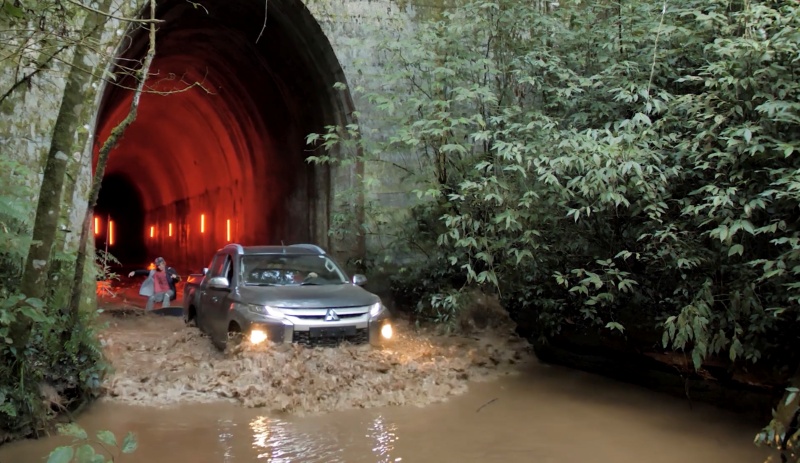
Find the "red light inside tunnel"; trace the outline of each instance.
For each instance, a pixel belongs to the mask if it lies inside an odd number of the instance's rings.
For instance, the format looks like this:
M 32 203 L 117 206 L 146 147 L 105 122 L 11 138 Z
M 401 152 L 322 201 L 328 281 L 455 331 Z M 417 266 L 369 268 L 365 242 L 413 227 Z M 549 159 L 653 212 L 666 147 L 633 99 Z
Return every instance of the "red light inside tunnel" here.
M 113 246 L 114 242 L 114 230 L 113 225 L 114 227 L 114 222 L 110 220 L 108 222 L 108 244 Z
M 171 237 L 173 236 L 173 225 L 174 224 L 170 223 L 168 225 L 168 236 Z
M 152 226 L 150 228 L 150 238 L 153 238 L 155 234 L 155 228 L 156 227 Z
M 95 235 L 99 235 L 99 227 L 100 227 L 99 223 L 99 219 L 100 218 L 96 217 L 94 219 L 94 233 Z
M 200 232 L 203 233 L 205 232 L 205 214 L 201 214 L 200 221 Z
M 227 241 L 230 242 L 231 240 L 231 220 L 229 219 L 227 219 L 226 224 L 226 233 Z

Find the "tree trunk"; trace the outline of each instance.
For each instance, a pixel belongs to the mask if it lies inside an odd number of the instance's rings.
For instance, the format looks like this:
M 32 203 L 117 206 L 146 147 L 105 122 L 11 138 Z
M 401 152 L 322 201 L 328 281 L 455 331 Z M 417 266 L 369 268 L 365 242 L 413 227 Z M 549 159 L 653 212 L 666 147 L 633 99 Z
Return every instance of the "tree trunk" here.
M 56 235 L 61 209 L 62 194 L 69 157 L 75 145 L 75 135 L 81 123 L 81 112 L 75 110 L 81 107 L 84 97 L 84 89 L 89 86 L 92 78 L 90 73 L 83 69 L 84 63 L 93 49 L 87 46 L 78 46 L 74 54 L 61 104 L 54 128 L 38 199 L 36 215 L 32 238 L 34 242 L 29 250 L 20 289 L 22 293 L 29 297 L 41 298 L 46 294 L 48 272 L 53 245 Z M 89 13 L 84 22 L 81 35 L 90 40 L 99 40 L 107 20 L 105 15 Z M 26 344 L 32 320 L 20 314 L 19 319 L 11 328 L 11 337 L 18 348 Z M 111 0 L 103 0 L 101 7 L 106 11 L 111 6 Z
M 141 95 L 148 76 L 151 64 L 155 55 L 156 34 L 155 13 L 155 0 L 150 0 L 150 10 L 151 18 L 149 36 L 149 47 L 142 66 L 138 72 L 136 88 L 134 92 L 129 113 L 111 132 L 99 151 L 98 160 L 93 178 L 86 211 L 79 240 L 75 271 L 69 307 L 70 313 L 70 326 L 76 324 L 79 318 L 79 310 L 83 287 L 83 279 L 86 267 L 88 238 L 91 233 L 93 212 L 97 201 L 106 165 L 110 152 L 115 147 L 127 128 L 133 123 L 136 118 Z
M 92 76 L 82 68 L 89 54 L 93 52 L 92 48 L 80 46 L 75 52 L 54 129 L 39 195 L 32 238 L 35 242 L 29 251 L 21 286 L 22 293 L 29 297 L 41 298 L 45 294 L 50 258 L 60 216 L 62 195 L 66 169 L 70 154 L 75 146 L 75 134 L 82 121 L 79 110 L 84 100 L 84 89 L 89 86 Z M 98 38 L 106 22 L 106 16 L 89 13 L 83 24 L 83 36 Z M 107 10 L 110 5 L 110 0 L 104 0 L 102 7 Z

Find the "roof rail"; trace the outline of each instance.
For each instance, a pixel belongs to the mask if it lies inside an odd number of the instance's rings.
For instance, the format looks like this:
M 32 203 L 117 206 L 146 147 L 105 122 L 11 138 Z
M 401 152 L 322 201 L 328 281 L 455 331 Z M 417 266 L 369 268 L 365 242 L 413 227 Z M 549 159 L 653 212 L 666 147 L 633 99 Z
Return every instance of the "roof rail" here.
M 243 246 L 237 243 L 230 243 L 226 245 L 225 245 L 223 249 L 233 247 L 237 252 L 237 254 L 243 254 Z
M 300 244 L 293 244 L 286 247 L 293 247 L 306 249 L 325 255 L 326 253 L 324 249 L 319 246 L 312 244 L 298 243 Z

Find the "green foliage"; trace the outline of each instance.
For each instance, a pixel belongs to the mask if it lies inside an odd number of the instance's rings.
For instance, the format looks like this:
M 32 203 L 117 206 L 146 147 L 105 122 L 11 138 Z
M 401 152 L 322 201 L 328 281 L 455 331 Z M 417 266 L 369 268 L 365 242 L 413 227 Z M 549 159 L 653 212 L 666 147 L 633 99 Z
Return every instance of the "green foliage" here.
M 0 145 L 0 428 L 5 436 L 25 436 L 49 428 L 56 417 L 99 395 L 101 382 L 107 370 L 96 334 L 94 308 L 83 310 L 75 317 L 65 311 L 69 298 L 76 257 L 74 253 L 63 251 L 64 243 L 58 238 L 50 256 L 50 272 L 43 300 L 27 297 L 18 290 L 28 250 L 31 244 L 31 231 L 38 173 L 13 160 L 25 158 L 24 148 L 12 137 Z M 100 34 L 90 27 L 82 28 L 88 10 L 77 3 L 44 0 L 0 1 L 0 37 L 4 46 L 4 63 L 15 72 L 7 75 L 0 90 L 0 111 L 10 115 L 26 91 L 37 86 L 63 85 L 63 79 L 53 79 L 53 67 L 61 77 L 76 47 L 87 47 L 100 53 L 107 47 L 99 45 Z M 117 277 L 108 267 L 117 260 L 101 253 L 96 262 L 99 275 L 107 280 Z M 94 290 L 94 271 L 87 275 Z M 31 133 L 36 140 L 49 137 Z M 42 125 L 31 123 L 31 131 Z M 21 142 L 26 148 L 32 144 Z M 41 188 L 52 188 L 48 183 Z
M 105 430 L 98 432 L 95 439 L 91 439 L 86 431 L 75 423 L 59 426 L 59 435 L 73 437 L 73 443 L 69 445 L 55 448 L 50 454 L 47 463 L 112 463 L 119 460 L 123 454 L 133 453 L 137 447 L 136 435 L 129 432 L 119 445 L 116 437 L 112 432 Z
M 55 251 L 53 258 L 58 264 L 58 272 L 50 275 L 54 283 L 45 301 L 26 297 L 17 290 L 24 264 L 25 254 L 30 243 L 30 180 L 33 172 L 4 157 L 0 159 L 3 180 L 0 184 L 0 359 L 0 429 L 10 433 L 24 435 L 47 427 L 49 421 L 64 411 L 98 395 L 107 367 L 97 340 L 94 324 L 95 313 L 82 313 L 77 326 L 70 326 L 66 313 L 61 309 L 68 298 L 69 289 L 56 283 L 70 280 L 74 256 Z M 27 344 L 22 348 L 14 346 L 15 326 L 23 317 L 32 320 L 32 333 Z M 105 262 L 110 263 L 117 260 L 108 255 Z M 107 268 L 103 274 L 111 277 Z
M 13 29 L 3 31 L 11 40 L 7 43 L 13 43 L 15 39 L 34 32 L 38 39 L 56 38 L 66 41 L 75 38 L 75 30 L 85 15 L 85 10 L 54 0 L 28 0 L 22 1 L 0 0 L 0 25 L 18 26 Z M 27 24 L 34 24 L 38 26 L 36 31 L 26 30 L 23 26 Z
M 0 356 L 4 360 L 0 366 L 0 395 L 3 399 L 0 409 L 0 429 L 10 433 L 26 434 L 46 428 L 51 420 L 63 412 L 99 395 L 102 380 L 108 369 L 97 339 L 93 313 L 84 313 L 77 326 L 68 326 L 66 314 L 50 309 L 42 301 L 17 294 L 0 296 Z M 21 350 L 12 345 L 11 332 L 15 322 L 19 316 L 29 317 L 35 324 L 28 345 Z
M 793 386 L 787 388 L 784 397 L 778 407 L 773 413 L 773 418 L 769 424 L 756 435 L 754 441 L 755 445 L 772 448 L 781 452 L 782 462 L 800 463 L 800 428 L 798 428 L 798 412 L 800 411 L 799 388 Z
M 45 301 L 27 297 L 17 291 L 27 248 L 30 243 L 30 179 L 32 173 L 15 162 L 3 157 L 0 161 L 4 181 L 0 183 L 0 359 L 0 429 L 12 433 L 24 435 L 47 427 L 49 421 L 62 412 L 98 395 L 107 367 L 97 340 L 94 324 L 95 313 L 83 313 L 77 326 L 70 326 L 67 315 L 61 309 L 68 296 L 68 289 L 55 283 L 70 280 L 74 256 L 55 251 L 53 259 L 60 263 L 58 272 L 50 275 L 54 284 Z M 14 346 L 14 328 L 23 316 L 33 322 L 33 331 L 26 346 L 20 348 Z M 112 255 L 107 257 L 106 263 L 115 261 Z
M 408 152 L 413 161 L 399 164 L 395 170 L 423 204 L 380 225 L 381 233 L 399 239 L 383 249 L 385 261 L 399 261 L 400 289 L 411 294 L 421 280 L 424 311 L 466 285 L 496 291 L 515 315 L 533 313 L 538 334 L 546 339 L 568 324 L 585 329 L 595 327 L 625 333 L 663 327 L 663 347 L 688 351 L 698 369 L 709 355 L 756 362 L 768 356 L 774 366 L 797 361 L 800 228 L 798 217 L 800 114 L 798 70 L 800 6 L 794 1 L 705 1 L 601 3 L 565 2 L 548 13 L 525 1 L 474 1 L 444 14 L 440 20 L 422 22 L 410 37 L 388 39 L 377 48 L 386 67 L 381 89 L 358 89 L 386 122 L 382 136 L 359 142 L 361 126 L 329 127 L 326 134 L 313 134 L 306 140 L 326 151 L 312 160 L 337 164 L 354 152 L 362 162 L 382 163 Z M 368 209 L 364 222 L 352 228 L 376 226 Z M 398 249 L 414 260 L 395 259 Z
M 121 265 L 120 261 L 110 253 L 102 249 L 95 252 L 95 263 L 97 271 L 97 280 L 100 281 L 119 280 L 120 275 L 112 270 L 112 265 Z
M 27 250 L 31 243 L 30 193 L 29 180 L 33 174 L 30 169 L 18 162 L 0 155 L 0 170 L 3 174 L 3 181 L 0 181 L 0 291 L 6 290 L 17 284 L 22 271 Z

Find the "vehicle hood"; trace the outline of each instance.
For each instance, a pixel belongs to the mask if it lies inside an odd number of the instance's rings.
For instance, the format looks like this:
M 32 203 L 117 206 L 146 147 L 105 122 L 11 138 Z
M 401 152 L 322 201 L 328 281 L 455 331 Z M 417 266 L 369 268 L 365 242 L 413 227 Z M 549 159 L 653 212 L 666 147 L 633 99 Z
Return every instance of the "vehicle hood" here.
M 340 285 L 275 286 L 244 286 L 239 289 L 240 302 L 258 305 L 269 305 L 282 308 L 301 308 L 305 309 L 316 308 L 343 307 L 354 307 L 371 305 L 381 300 L 378 296 L 365 290 L 361 287 L 349 284 Z

